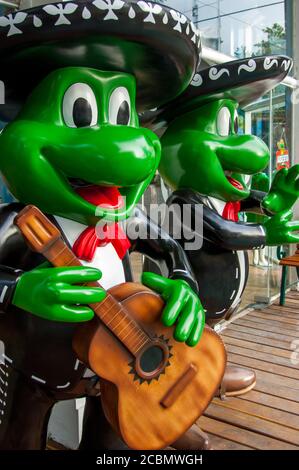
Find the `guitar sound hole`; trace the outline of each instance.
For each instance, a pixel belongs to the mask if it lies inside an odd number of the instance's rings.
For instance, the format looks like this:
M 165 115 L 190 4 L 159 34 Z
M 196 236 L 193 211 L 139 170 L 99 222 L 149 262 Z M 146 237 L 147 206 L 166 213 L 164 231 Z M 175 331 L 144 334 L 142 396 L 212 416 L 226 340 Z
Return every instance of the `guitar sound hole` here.
M 164 361 L 164 351 L 158 346 L 153 346 L 144 351 L 140 358 L 140 367 L 143 372 L 147 374 L 149 374 L 159 369 L 160 367 Z
M 135 372 L 135 380 L 138 376 L 141 381 L 147 380 L 150 381 L 155 378 L 159 377 L 161 373 L 163 373 L 165 369 L 169 363 L 169 348 L 166 341 L 164 341 L 164 338 L 152 341 L 152 344 L 148 344 L 143 348 L 137 356 L 134 362 L 130 364 L 132 367 L 132 372 Z

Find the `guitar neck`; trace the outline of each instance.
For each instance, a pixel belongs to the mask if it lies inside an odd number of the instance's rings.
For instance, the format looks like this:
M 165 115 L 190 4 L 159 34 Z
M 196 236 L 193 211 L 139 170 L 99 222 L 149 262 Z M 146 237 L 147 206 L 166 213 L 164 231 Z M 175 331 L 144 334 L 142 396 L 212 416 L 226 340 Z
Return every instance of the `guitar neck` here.
M 135 357 L 141 349 L 151 340 L 146 333 L 135 321 L 118 301 L 108 292 L 106 292 L 106 298 L 100 303 L 95 303 L 90 306 L 99 318 L 106 326 Z M 67 266 L 81 266 L 82 264 L 66 244 L 61 237 L 52 244 L 46 248 L 43 254 L 55 267 Z M 101 287 L 100 283 L 95 282 L 86 284 L 92 286 Z

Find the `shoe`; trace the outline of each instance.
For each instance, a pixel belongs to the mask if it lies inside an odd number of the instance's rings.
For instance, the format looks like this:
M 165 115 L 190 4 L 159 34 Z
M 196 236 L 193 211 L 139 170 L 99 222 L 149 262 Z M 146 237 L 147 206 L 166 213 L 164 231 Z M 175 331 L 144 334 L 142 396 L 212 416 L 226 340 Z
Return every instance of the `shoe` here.
M 220 388 L 216 396 L 222 398 L 234 396 L 239 396 L 247 393 L 255 387 L 256 383 L 256 375 L 254 371 L 246 368 L 235 366 L 227 366 L 224 375 Z
M 209 438 L 199 427 L 195 424 L 182 436 L 174 443 L 170 446 L 177 450 L 211 450 Z

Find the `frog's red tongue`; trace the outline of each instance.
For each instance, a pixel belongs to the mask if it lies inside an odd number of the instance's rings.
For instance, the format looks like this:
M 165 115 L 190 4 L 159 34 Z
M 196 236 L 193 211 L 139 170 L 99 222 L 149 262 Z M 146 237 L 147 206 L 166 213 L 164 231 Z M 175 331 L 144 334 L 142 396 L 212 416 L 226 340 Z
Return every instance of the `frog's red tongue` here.
M 82 198 L 93 205 L 111 209 L 118 209 L 123 207 L 124 203 L 123 198 L 119 190 L 116 186 L 106 186 L 90 185 L 92 186 L 80 187 L 75 190 Z
M 233 178 L 229 176 L 226 177 L 227 179 L 230 183 L 230 184 L 239 190 L 243 190 L 244 188 L 242 184 L 240 182 Z

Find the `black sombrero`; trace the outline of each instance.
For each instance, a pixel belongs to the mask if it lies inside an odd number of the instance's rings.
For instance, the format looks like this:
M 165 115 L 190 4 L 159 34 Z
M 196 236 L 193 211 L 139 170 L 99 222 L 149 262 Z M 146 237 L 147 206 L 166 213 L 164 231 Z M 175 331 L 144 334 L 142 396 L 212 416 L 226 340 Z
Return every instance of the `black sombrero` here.
M 133 0 L 77 0 L 68 2 L 44 4 L 25 10 L 19 11 L 0 18 L 0 58 L 1 64 L 0 79 L 4 82 L 6 89 L 6 104 L 0 107 L 0 117 L 6 115 L 14 116 L 27 95 L 44 76 L 56 68 L 71 66 L 84 66 L 105 70 L 132 73 L 137 79 L 137 107 L 139 111 L 156 107 L 174 98 L 188 86 L 197 67 L 201 50 L 201 44 L 198 29 L 183 14 L 153 2 Z
M 293 62 L 288 56 L 276 56 L 258 57 L 250 58 L 228 62 L 220 65 L 212 66 L 196 73 L 187 89 L 177 98 L 171 102 L 155 111 L 151 111 L 141 114 L 141 120 L 144 125 L 155 128 L 162 127 L 183 113 L 190 111 L 200 105 L 212 100 L 225 98 L 229 98 L 238 102 L 241 108 L 252 103 L 279 84 L 285 78 L 292 68 Z

